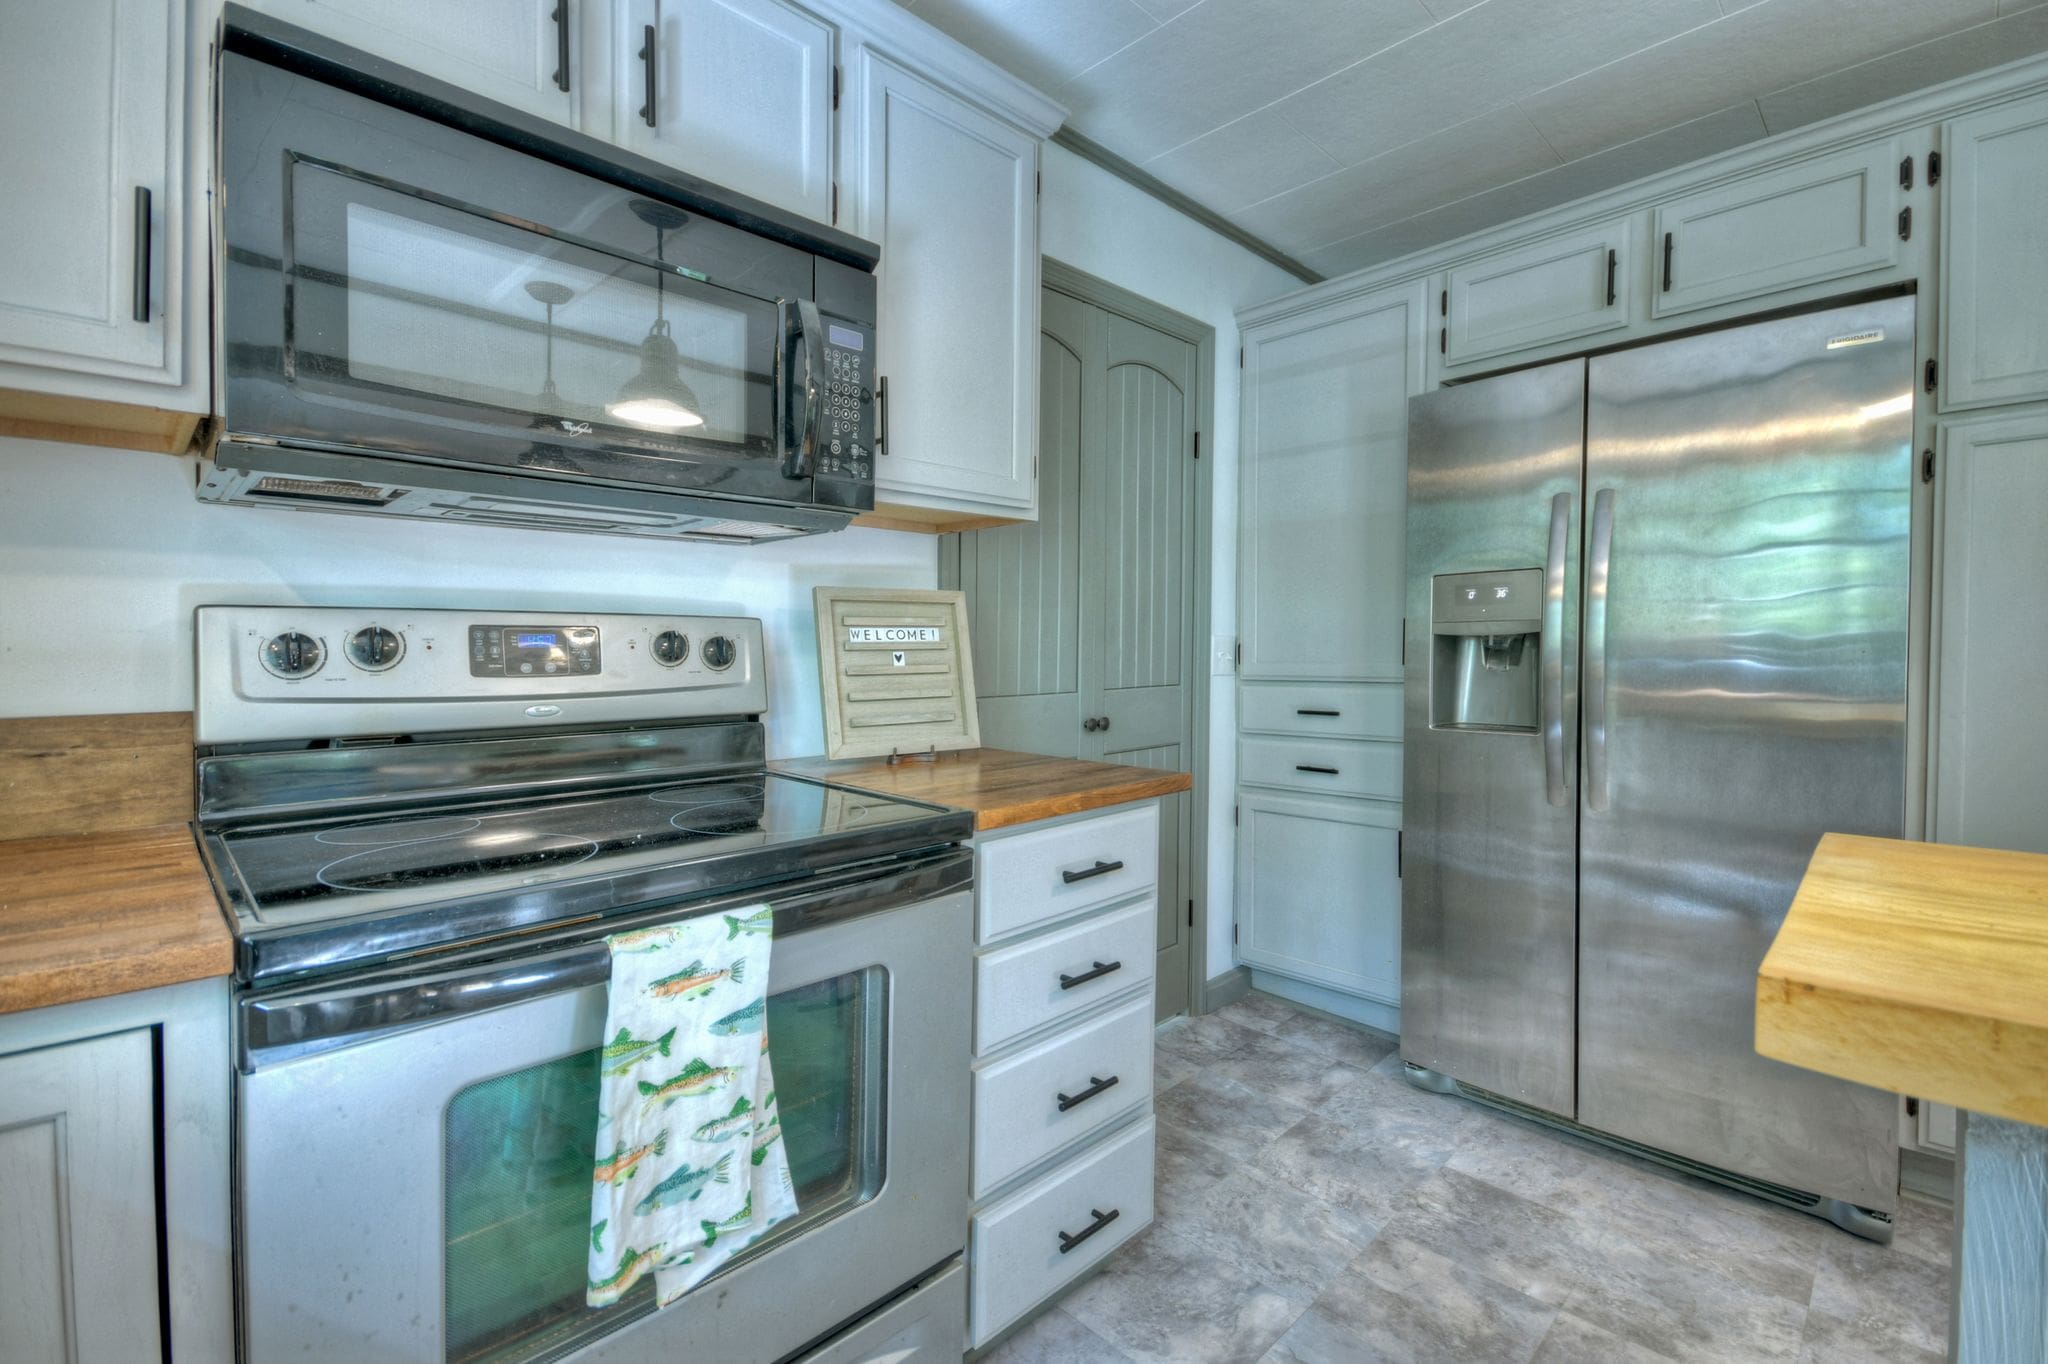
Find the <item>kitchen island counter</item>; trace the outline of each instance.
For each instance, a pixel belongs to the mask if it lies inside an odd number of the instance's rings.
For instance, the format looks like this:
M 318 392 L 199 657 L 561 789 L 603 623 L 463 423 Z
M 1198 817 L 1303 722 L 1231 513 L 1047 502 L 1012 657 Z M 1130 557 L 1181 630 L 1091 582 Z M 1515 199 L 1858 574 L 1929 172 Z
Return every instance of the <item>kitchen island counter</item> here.
M 893 764 L 886 758 L 834 760 L 810 758 L 771 762 L 773 770 L 974 812 L 978 833 L 1163 796 L 1192 789 L 1192 777 L 1187 773 L 983 748 L 906 758 Z

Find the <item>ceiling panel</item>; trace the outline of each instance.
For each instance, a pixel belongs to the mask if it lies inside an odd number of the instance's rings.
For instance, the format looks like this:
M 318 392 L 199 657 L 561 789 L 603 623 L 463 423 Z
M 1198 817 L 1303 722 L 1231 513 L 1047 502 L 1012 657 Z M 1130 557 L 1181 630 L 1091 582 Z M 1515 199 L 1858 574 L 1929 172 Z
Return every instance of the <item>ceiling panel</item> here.
M 1144 169 L 1212 210 L 1226 214 L 1331 173 L 1342 167 L 1277 113 L 1270 109 L 1241 118 L 1145 164 Z
M 1512 104 L 1230 215 L 1240 227 L 1296 255 L 1355 234 L 1362 229 L 1392 222 L 1558 164 L 1557 159 L 1529 120 Z
M 1432 21 L 1419 0 L 1205 0 L 1052 92 L 1069 106 L 1075 127 L 1127 159 L 1141 163 L 1269 103 L 1420 30 Z
M 915 0 L 915 14 L 938 29 L 1031 83 L 1049 91 L 1158 26 L 1158 20 L 1132 0 L 1032 0 L 1028 7 L 997 0 Z
M 1766 95 L 1759 102 L 1766 125 L 1773 134 L 1857 109 L 1918 89 L 2048 50 L 2048 0 L 2040 5 L 1982 24 Z
M 1716 0 L 1636 0 L 1624 5 L 1589 5 L 1580 0 L 1490 0 L 1300 91 L 1277 106 L 1290 122 L 1341 162 L 1356 165 L 1390 148 L 1457 124 L 1477 110 L 1507 102 L 1720 18 Z
M 1992 17 L 1996 0 L 1768 0 L 1519 101 L 1566 161 L 1641 136 L 1652 123 L 1667 125 L 1704 115 L 1741 97 L 1756 98 L 1813 76 L 1817 65 L 1840 68 Z
M 1157 21 L 1163 23 L 1193 7 L 1199 0 L 1135 0 L 1141 7 Z

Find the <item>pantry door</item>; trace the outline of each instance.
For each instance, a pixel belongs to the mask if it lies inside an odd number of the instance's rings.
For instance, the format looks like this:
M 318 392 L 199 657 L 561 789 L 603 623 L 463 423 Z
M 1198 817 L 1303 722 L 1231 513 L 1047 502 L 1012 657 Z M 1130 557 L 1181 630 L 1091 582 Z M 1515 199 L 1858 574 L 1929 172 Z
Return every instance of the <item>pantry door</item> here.
M 1058 289 L 1045 289 L 1041 309 L 1039 521 L 962 533 L 941 553 L 943 575 L 966 592 L 984 745 L 1179 771 L 1193 771 L 1195 671 L 1191 659 L 1195 591 L 1197 346 L 1186 340 Z M 1187 1009 L 1192 908 L 1195 792 L 1162 800 L 1157 973 L 1158 1016 L 1169 1017 Z

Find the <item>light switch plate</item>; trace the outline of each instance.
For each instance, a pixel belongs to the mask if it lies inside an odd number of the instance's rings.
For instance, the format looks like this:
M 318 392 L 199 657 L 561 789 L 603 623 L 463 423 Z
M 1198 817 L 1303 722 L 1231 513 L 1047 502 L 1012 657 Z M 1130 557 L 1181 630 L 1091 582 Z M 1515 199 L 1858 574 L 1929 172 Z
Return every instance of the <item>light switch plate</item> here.
M 1227 635 L 1212 635 L 1211 650 L 1211 675 L 1221 676 L 1233 674 L 1235 667 L 1236 637 Z

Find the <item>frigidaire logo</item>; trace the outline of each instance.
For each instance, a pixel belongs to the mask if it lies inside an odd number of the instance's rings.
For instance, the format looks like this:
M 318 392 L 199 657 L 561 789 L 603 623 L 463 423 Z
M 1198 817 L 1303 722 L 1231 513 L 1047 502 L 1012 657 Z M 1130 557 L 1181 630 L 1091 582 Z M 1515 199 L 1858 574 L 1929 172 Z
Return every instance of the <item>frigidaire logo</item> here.
M 588 435 L 592 433 L 593 427 L 590 423 L 564 419 L 557 421 L 563 431 L 578 435 Z

